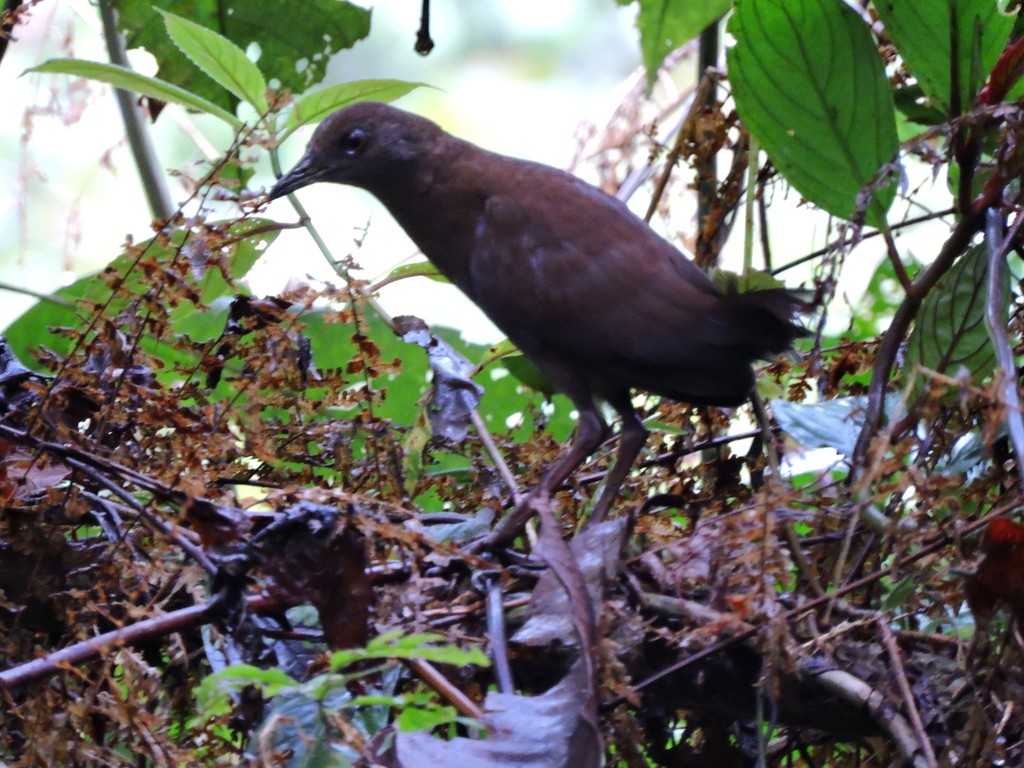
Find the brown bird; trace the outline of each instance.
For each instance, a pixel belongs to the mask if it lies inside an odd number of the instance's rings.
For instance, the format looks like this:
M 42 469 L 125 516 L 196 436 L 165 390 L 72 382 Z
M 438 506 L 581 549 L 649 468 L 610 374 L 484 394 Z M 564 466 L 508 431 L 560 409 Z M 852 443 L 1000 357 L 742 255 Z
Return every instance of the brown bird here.
M 273 200 L 319 180 L 361 187 L 379 199 L 418 247 L 446 277 L 468 295 L 577 408 L 580 422 L 571 448 L 548 471 L 520 508 L 508 518 L 491 543 L 510 541 L 538 504 L 547 504 L 558 487 L 606 438 L 610 430 L 596 402 L 605 401 L 617 411 L 623 422 L 618 455 L 592 514 L 598 520 L 605 515 L 648 435 L 631 402 L 632 388 L 697 405 L 737 406 L 750 396 L 754 381 L 751 361 L 782 352 L 805 330 L 790 320 L 802 301 L 782 289 L 726 295 L 717 290 L 708 276 L 614 197 L 565 172 L 544 165 L 493 153 L 450 135 L 431 121 L 383 104 L 362 102 L 333 113 L 318 126 L 303 157 L 268 193 Z

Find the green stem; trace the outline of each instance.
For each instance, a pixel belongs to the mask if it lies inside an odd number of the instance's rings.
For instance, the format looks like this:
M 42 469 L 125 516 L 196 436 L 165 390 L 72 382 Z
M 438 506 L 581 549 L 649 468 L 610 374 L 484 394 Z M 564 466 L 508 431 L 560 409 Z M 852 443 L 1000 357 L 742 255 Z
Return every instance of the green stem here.
M 759 144 L 752 134 L 749 139 L 747 180 L 747 191 L 745 203 L 744 222 L 744 264 L 741 281 L 745 289 L 752 272 L 754 237 L 754 223 L 757 188 Z
M 144 120 L 130 93 L 122 89 L 115 89 L 115 95 L 133 156 L 153 218 L 162 221 L 170 219 L 175 210 L 163 175 L 160 170 L 155 151 Z M 99 8 L 109 57 L 112 63 L 130 68 L 124 46 L 124 41 L 117 28 L 117 16 L 110 0 L 99 0 Z
M 394 322 L 390 315 L 380 306 L 378 302 L 361 287 L 359 287 L 349 271 L 341 262 L 335 259 L 330 249 L 316 228 L 306 210 L 294 193 L 286 196 L 298 215 L 302 224 L 332 269 L 348 283 L 352 291 L 358 294 L 374 312 L 390 327 L 394 330 Z M 283 172 L 277 148 L 273 147 L 269 150 L 272 170 L 276 177 L 281 178 Z M 275 130 L 272 125 L 271 131 Z
M 42 301 L 51 303 L 55 305 L 71 309 L 75 307 L 74 303 L 61 299 L 51 295 L 35 291 L 31 289 L 14 285 L 0 280 L 0 290 L 27 295 Z

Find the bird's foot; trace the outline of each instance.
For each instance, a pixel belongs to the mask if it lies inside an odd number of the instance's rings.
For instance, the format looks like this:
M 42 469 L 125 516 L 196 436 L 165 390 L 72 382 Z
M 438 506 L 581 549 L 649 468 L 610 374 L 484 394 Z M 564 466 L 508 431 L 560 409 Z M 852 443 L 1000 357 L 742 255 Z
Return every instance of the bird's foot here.
M 477 554 L 481 551 L 500 548 L 506 546 L 522 533 L 526 525 L 534 515 L 539 515 L 550 509 L 551 495 L 535 490 L 529 494 L 502 520 L 491 534 L 473 543 L 468 549 L 469 554 Z

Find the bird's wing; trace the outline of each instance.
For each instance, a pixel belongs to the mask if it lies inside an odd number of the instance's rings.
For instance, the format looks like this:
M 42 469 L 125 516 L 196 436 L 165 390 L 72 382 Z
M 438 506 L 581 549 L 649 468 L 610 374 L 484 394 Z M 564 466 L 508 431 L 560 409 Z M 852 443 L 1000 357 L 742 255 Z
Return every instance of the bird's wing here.
M 618 201 L 566 174 L 544 168 L 531 168 L 536 177 L 519 179 L 525 195 L 492 194 L 478 224 L 471 268 L 474 299 L 525 352 L 561 351 L 574 357 L 596 360 L 636 361 L 639 365 L 685 365 L 702 360 L 729 341 L 730 325 L 716 311 L 721 301 L 707 276 Z M 544 196 L 528 193 L 531 182 L 543 186 Z

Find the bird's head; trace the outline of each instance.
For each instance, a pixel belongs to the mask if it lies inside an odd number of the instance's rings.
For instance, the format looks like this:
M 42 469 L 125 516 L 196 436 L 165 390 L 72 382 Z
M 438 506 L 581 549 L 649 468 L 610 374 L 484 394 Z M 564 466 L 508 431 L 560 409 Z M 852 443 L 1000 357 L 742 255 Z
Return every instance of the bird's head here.
M 293 168 L 278 180 L 269 193 L 268 200 L 276 199 L 315 182 L 322 181 L 353 185 L 377 194 L 384 187 L 403 183 L 411 178 L 418 160 L 448 136 L 437 125 L 423 118 L 380 103 L 364 102 L 335 111 L 318 126 L 303 156 Z

